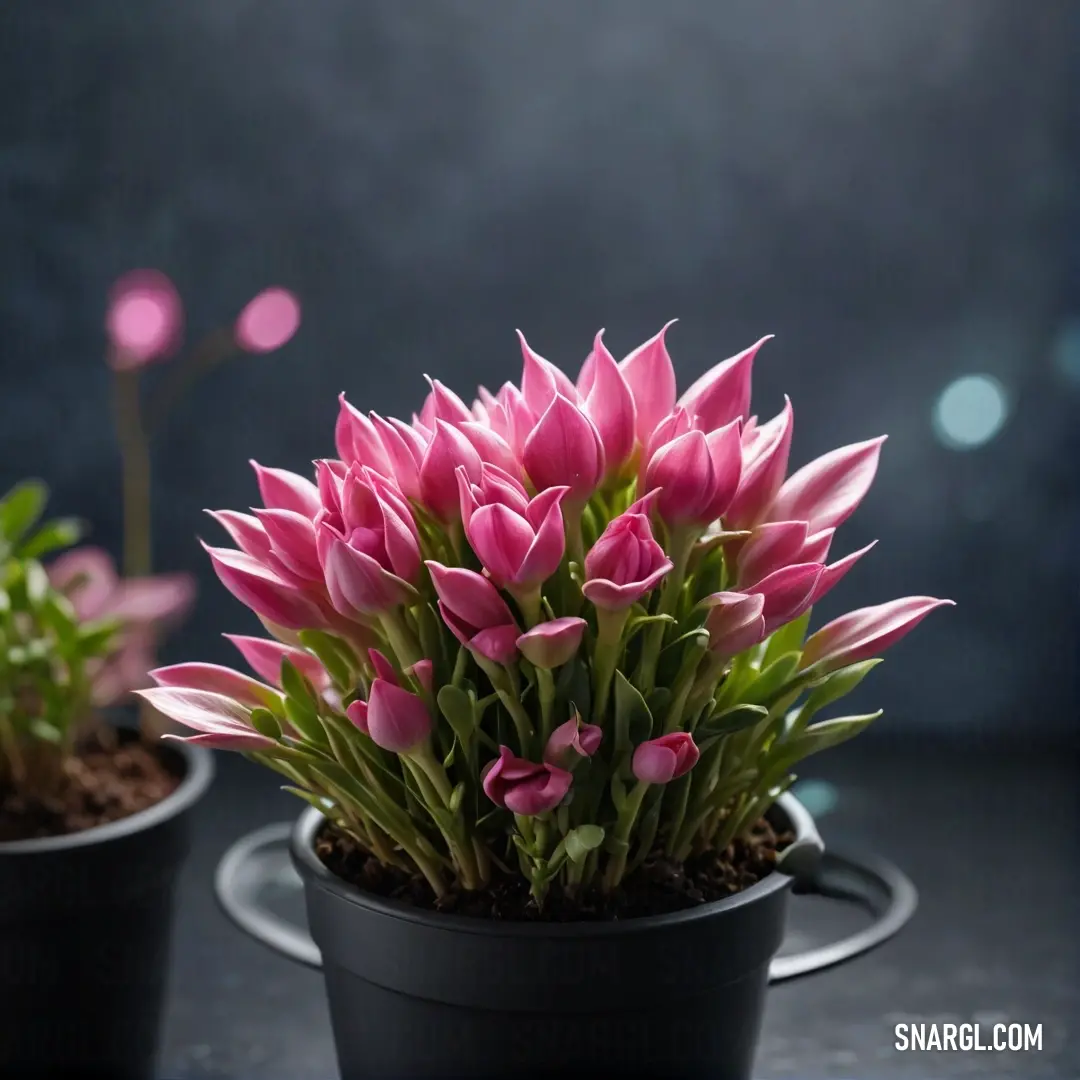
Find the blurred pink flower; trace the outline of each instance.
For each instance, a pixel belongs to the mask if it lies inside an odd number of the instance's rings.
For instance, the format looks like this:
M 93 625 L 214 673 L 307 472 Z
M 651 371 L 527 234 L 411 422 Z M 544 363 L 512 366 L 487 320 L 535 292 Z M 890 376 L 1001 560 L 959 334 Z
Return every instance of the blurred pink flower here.
M 110 291 L 106 319 L 106 330 L 111 346 L 109 362 L 115 370 L 132 370 L 170 354 L 178 345 L 182 329 L 183 315 L 182 305 L 178 292 L 169 278 L 159 271 L 146 269 L 130 271 L 115 282 Z
M 66 552 L 51 563 L 48 569 L 51 583 L 69 598 L 80 622 L 115 619 L 122 623 L 114 651 L 98 662 L 93 675 L 93 702 L 100 707 L 114 704 L 130 692 L 150 685 L 149 672 L 155 665 L 155 652 L 164 630 L 179 621 L 190 608 L 195 596 L 194 578 L 184 574 L 172 574 L 132 579 L 120 579 L 110 554 L 98 547 L 84 546 Z
M 301 313 L 299 300 L 292 292 L 280 287 L 271 287 L 258 294 L 242 310 L 235 323 L 235 335 L 238 346 L 248 352 L 257 353 L 271 352 L 283 346 L 294 336 L 300 325 Z

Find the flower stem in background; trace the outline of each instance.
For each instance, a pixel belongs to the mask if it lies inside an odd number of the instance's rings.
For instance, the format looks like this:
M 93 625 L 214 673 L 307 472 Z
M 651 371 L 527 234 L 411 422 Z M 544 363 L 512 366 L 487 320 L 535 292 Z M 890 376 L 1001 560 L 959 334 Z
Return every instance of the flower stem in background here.
M 151 466 L 149 442 L 143 421 L 138 368 L 115 370 L 114 379 L 116 429 L 121 452 L 123 539 L 122 571 L 125 577 L 131 578 L 149 575 L 152 566 L 151 499 Z
M 145 430 L 148 437 L 153 437 L 161 431 L 174 407 L 196 382 L 237 353 L 238 347 L 232 328 L 221 328 L 207 335 L 190 353 L 171 364 L 156 391 L 150 395 L 145 412 Z

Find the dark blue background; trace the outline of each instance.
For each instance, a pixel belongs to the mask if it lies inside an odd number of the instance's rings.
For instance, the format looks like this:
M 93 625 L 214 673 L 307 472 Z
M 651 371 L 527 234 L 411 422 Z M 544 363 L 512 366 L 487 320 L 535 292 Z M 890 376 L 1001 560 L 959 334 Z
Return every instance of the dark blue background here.
M 157 566 L 198 571 L 204 586 L 197 612 L 166 656 L 226 659 L 219 632 L 252 630 L 253 620 L 212 578 L 194 535 L 218 536 L 202 507 L 243 508 L 256 498 L 247 458 L 298 469 L 330 451 L 338 390 L 363 407 L 406 416 L 422 399 L 426 371 L 465 392 L 518 375 L 517 325 L 541 353 L 575 371 L 599 326 L 618 355 L 679 316 L 669 341 L 683 384 L 768 331 L 778 336 L 760 355 L 754 405 L 768 417 L 789 392 L 796 408 L 795 464 L 841 443 L 889 432 L 878 483 L 837 544 L 840 555 L 880 536 L 882 543 L 823 606 L 823 615 L 905 593 L 933 593 L 958 600 L 897 649 L 853 707 L 886 705 L 885 732 L 940 730 L 1033 738 L 1075 731 L 1076 414 L 1080 367 L 1072 5 L 1062 0 L 785 0 L 777 4 L 618 0 L 575 2 L 280 0 L 8 1 L 0 11 L 0 365 L 0 482 L 39 473 L 55 487 L 55 509 L 92 518 L 97 541 L 117 550 L 120 514 L 101 326 L 107 285 L 129 267 L 160 266 L 183 290 L 192 338 L 227 320 L 264 284 L 289 285 L 303 298 L 305 326 L 281 355 L 237 360 L 183 406 L 157 449 Z M 956 376 L 988 372 L 1004 384 L 1014 407 L 1000 437 L 966 454 L 943 448 L 929 423 L 935 397 Z

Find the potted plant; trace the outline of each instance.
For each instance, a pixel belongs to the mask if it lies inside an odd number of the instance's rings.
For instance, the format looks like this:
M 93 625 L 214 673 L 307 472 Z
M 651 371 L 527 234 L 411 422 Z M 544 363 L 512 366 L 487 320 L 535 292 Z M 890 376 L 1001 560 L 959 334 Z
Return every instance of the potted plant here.
M 43 483 L 19 483 L 0 503 L 0 1011 L 0 1076 L 152 1076 L 166 973 L 175 881 L 188 847 L 189 812 L 205 791 L 212 776 L 212 757 L 204 747 L 161 744 L 160 715 L 145 707 L 137 726 L 127 722 L 122 709 L 134 688 L 146 686 L 161 633 L 187 611 L 194 597 L 194 582 L 185 574 L 150 576 L 150 434 L 138 381 L 142 367 L 169 354 L 178 338 L 181 308 L 173 286 L 159 273 L 139 272 L 118 282 L 109 311 L 110 361 L 116 382 L 118 432 L 123 453 L 124 576 L 120 577 L 107 551 L 87 546 L 71 548 L 82 532 L 78 522 L 61 520 L 38 525 L 47 499 Z M 264 352 L 292 334 L 282 335 L 282 300 L 273 289 L 250 303 L 232 330 L 214 335 L 171 369 L 154 401 L 156 422 L 189 380 L 239 347 Z M 46 566 L 41 560 L 69 547 Z
M 811 608 L 870 548 L 829 561 L 834 532 L 860 503 L 876 472 L 881 438 L 835 450 L 787 477 L 792 406 L 762 425 L 750 413 L 750 372 L 760 343 L 715 367 L 679 398 L 663 331 L 617 363 L 598 335 L 576 383 L 522 342 L 523 379 L 469 405 L 437 380 L 412 424 L 356 411 L 342 396 L 334 459 L 316 462 L 315 479 L 256 466 L 263 509 L 215 514 L 239 549 L 207 548 L 220 580 L 269 626 L 273 639 L 232 638 L 257 677 L 199 662 L 158 669 L 144 699 L 196 733 L 185 741 L 237 750 L 284 775 L 290 790 L 309 803 L 293 835 L 292 857 L 304 881 L 311 932 L 321 952 L 338 1056 L 344 1078 L 551 1076 L 579 1067 L 622 1076 L 749 1078 L 770 962 L 780 943 L 791 876 L 820 850 L 809 816 L 785 792 L 801 759 L 857 735 L 880 714 L 818 718 L 880 662 L 876 656 L 946 600 L 915 596 L 852 612 L 807 635 Z

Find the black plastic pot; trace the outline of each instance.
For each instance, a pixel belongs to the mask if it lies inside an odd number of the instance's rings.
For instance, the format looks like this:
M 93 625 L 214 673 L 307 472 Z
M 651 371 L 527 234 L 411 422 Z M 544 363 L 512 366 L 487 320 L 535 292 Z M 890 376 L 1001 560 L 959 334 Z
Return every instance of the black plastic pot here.
M 325 818 L 310 808 L 291 830 L 291 858 L 304 883 L 311 938 L 253 900 L 261 873 L 257 852 L 280 837 L 276 825 L 239 841 L 219 865 L 216 889 L 225 911 L 245 930 L 286 955 L 324 970 L 337 1054 L 343 1080 L 478 1080 L 497 1077 L 617 1076 L 624 1078 L 750 1080 L 768 982 L 816 971 L 861 953 L 893 935 L 915 910 L 915 891 L 905 877 L 887 864 L 830 857 L 831 872 L 841 876 L 827 888 L 820 870 L 823 846 L 810 815 L 792 796 L 784 796 L 773 810 L 775 823 L 797 833 L 777 872 L 735 897 L 682 912 L 615 923 L 515 924 L 436 914 L 365 894 L 333 875 L 316 856 L 313 842 Z M 813 890 L 863 902 L 880 916 L 873 927 L 833 945 L 773 961 L 783 937 L 789 892 L 796 881 Z
M 184 779 L 176 791 L 155 806 L 122 820 L 66 836 L 0 843 L 0 1077 L 79 1077 L 144 1080 L 153 1076 L 167 972 L 175 880 L 188 851 L 190 810 L 206 791 L 213 774 L 213 758 L 206 749 L 175 743 L 163 749 Z

